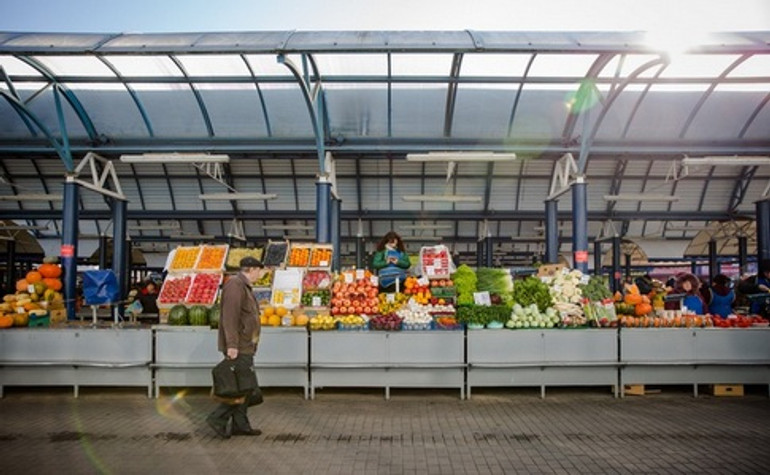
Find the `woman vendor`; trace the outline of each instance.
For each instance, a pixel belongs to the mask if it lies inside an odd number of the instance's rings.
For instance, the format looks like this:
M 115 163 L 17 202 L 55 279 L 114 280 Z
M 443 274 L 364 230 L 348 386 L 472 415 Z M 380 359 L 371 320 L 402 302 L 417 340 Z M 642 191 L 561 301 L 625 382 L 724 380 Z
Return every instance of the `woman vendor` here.
M 381 239 L 376 248 L 372 263 L 373 269 L 378 273 L 379 285 L 382 291 L 387 292 L 395 291 L 396 283 L 397 278 L 402 284 L 406 277 L 406 272 L 411 265 L 402 240 L 400 236 L 394 231 L 390 231 Z

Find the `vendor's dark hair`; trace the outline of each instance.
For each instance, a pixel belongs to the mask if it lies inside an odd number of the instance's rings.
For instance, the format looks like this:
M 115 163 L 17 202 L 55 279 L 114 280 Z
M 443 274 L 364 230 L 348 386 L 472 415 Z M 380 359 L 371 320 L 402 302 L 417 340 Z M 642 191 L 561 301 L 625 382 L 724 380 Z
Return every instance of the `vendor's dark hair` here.
M 397 241 L 396 246 L 397 249 L 402 252 L 405 252 L 405 248 L 402 239 L 400 235 L 394 231 L 390 231 L 384 235 L 377 245 L 376 250 L 379 251 L 385 249 L 385 245 L 390 241 L 394 239 Z

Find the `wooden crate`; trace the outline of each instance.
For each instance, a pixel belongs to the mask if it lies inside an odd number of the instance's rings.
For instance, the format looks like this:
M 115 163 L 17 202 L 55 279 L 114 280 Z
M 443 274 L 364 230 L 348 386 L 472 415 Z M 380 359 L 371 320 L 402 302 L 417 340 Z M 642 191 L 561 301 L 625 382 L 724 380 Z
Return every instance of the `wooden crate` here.
M 716 384 L 711 386 L 711 391 L 712 395 L 719 397 L 730 396 L 744 396 L 744 388 L 742 384 L 734 384 L 730 385 L 726 384 Z
M 645 394 L 645 386 L 641 384 L 634 384 L 632 385 L 624 385 L 624 389 L 623 391 L 625 395 L 644 396 Z

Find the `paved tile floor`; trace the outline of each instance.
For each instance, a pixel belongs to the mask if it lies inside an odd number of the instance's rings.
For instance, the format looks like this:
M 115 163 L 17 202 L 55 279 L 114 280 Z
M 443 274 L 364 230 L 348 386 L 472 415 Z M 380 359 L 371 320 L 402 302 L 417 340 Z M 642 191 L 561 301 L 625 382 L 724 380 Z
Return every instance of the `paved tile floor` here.
M 207 473 L 415 474 L 608 473 L 755 473 L 770 474 L 770 398 L 759 390 L 740 398 L 692 397 L 688 389 L 665 389 L 661 394 L 615 399 L 606 391 L 595 389 L 549 389 L 547 398 L 541 401 L 538 389 L 476 390 L 471 401 L 459 401 L 456 392 L 394 390 L 388 402 L 381 391 L 357 390 L 321 390 L 314 401 L 304 400 L 299 390 L 266 390 L 266 403 L 250 410 L 252 425 L 265 431 L 261 437 L 216 438 L 203 421 L 214 405 L 203 390 L 167 392 L 158 399 L 148 399 L 142 390 L 81 388 L 80 398 L 74 399 L 71 390 L 12 388 L 0 402 L 0 474 L 33 473 Z

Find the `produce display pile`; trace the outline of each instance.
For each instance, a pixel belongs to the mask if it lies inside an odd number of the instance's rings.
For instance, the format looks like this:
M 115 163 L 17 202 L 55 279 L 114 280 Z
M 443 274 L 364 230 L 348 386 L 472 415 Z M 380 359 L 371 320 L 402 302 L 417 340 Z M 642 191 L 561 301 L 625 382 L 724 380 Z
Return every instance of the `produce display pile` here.
M 0 328 L 36 326 L 48 326 L 52 323 L 59 323 L 66 320 L 66 312 L 64 308 L 64 298 L 61 292 L 62 286 L 61 276 L 62 270 L 56 257 L 48 257 L 34 269 L 30 271 L 22 278 L 17 280 L 15 286 L 15 293 L 4 295 L 0 307 Z

